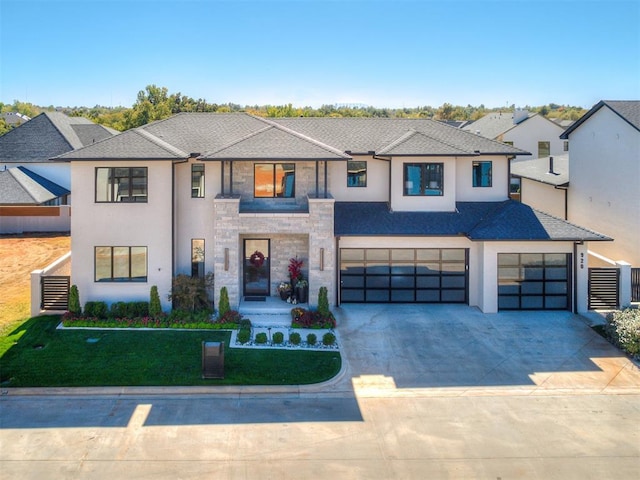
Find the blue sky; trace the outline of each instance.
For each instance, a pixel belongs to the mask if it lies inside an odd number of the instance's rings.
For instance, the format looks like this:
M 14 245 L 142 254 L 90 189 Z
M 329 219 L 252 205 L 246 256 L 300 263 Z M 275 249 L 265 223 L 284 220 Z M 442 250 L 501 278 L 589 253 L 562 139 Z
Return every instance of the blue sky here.
M 495 106 L 558 103 L 589 107 L 601 99 L 640 99 L 640 1 L 604 0 L 419 1 L 403 0 L 282 1 L 98 0 L 64 1 L 0 0 L 0 101 L 10 103 L 16 100 L 54 106 L 132 106 L 139 90 L 152 83 L 209 102 L 252 105 L 291 103 L 296 106 L 342 103 L 359 103 L 381 107 L 439 106 L 445 103 Z

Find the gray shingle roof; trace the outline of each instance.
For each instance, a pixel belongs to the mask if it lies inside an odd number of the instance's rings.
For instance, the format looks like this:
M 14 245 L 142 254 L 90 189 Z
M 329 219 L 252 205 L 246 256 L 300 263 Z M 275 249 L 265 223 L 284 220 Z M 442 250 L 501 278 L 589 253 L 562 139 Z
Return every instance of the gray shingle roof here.
M 494 240 L 582 241 L 593 241 L 612 240 L 605 236 L 535 210 L 519 202 L 509 200 L 502 202 L 456 202 L 456 212 L 391 212 L 385 202 L 335 202 L 334 226 L 335 236 L 465 236 L 473 240 L 489 241 Z
M 82 117 L 70 117 L 58 112 L 45 112 L 0 136 L 0 163 L 35 163 L 46 162 L 51 158 L 72 150 L 113 136 L 113 131 Z
M 514 112 L 492 112 L 468 125 L 462 127 L 463 130 L 478 134 L 486 138 L 495 139 L 516 126 L 513 120 L 514 116 Z M 530 113 L 527 118 L 527 119 L 535 115 Z
M 289 118 L 265 119 L 245 114 L 183 113 L 133 130 L 60 157 L 65 160 L 88 158 L 114 159 L 147 158 L 167 159 L 175 157 L 158 151 L 161 141 L 164 149 L 187 154 L 198 153 L 206 159 L 237 158 L 245 159 L 252 158 L 331 159 L 348 158 L 350 153 L 377 153 L 383 151 L 387 155 L 477 155 L 481 154 L 514 155 L 528 154 L 521 150 L 432 120 L 418 119 L 344 118 Z M 142 142 L 140 137 L 146 138 L 150 142 Z
M 511 162 L 511 174 L 530 179 L 543 183 L 556 186 L 564 186 L 569 184 L 569 162 L 568 155 L 553 155 L 553 173 L 549 173 L 550 161 L 550 157 L 546 157 L 531 159 L 513 159 Z
M 38 205 L 62 196 L 71 194 L 69 190 L 37 174 L 26 168 L 21 166 L 8 169 L 0 172 L 0 205 Z
M 579 127 L 601 108 L 606 106 L 637 130 L 640 131 L 640 101 L 620 101 L 602 100 L 595 105 L 584 115 L 572 125 L 559 137 L 563 139 L 568 139 L 570 134 Z

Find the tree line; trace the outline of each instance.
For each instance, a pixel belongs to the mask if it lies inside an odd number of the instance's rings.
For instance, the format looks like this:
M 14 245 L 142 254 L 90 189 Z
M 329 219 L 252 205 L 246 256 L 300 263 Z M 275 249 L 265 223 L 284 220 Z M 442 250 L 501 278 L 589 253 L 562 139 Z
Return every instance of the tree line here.
M 440 120 L 474 121 L 491 112 L 497 111 L 510 112 L 515 110 L 515 105 L 489 108 L 482 104 L 478 106 L 462 106 L 445 103 L 439 107 L 421 106 L 410 108 L 382 108 L 358 105 L 323 105 L 318 108 L 308 107 L 295 107 L 291 104 L 281 105 L 241 105 L 232 103 L 222 104 L 210 103 L 203 99 L 194 99 L 179 92 L 170 94 L 167 88 L 149 84 L 144 90 L 140 90 L 132 107 L 108 107 L 97 105 L 93 107 L 44 107 L 16 100 L 11 104 L 0 103 L 0 113 L 13 111 L 32 117 L 44 111 L 61 111 L 70 116 L 81 116 L 103 125 L 122 131 L 141 126 L 154 121 L 164 119 L 179 112 L 244 112 L 263 117 L 371 117 L 394 118 L 424 118 Z M 552 103 L 542 106 L 525 106 L 521 108 L 539 113 L 551 119 L 576 120 L 588 111 L 580 107 Z M 0 118 L 0 135 L 13 128 Z

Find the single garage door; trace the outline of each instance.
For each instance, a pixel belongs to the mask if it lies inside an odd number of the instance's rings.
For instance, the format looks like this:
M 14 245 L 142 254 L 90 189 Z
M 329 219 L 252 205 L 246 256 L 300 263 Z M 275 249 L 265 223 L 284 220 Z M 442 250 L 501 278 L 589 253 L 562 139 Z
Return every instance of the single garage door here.
M 542 310 L 566 310 L 570 308 L 571 277 L 570 273 L 571 259 L 571 254 L 529 253 L 498 254 L 498 307 L 502 310 Z
M 340 301 L 346 303 L 468 303 L 468 249 L 437 249 L 345 248 L 340 250 Z

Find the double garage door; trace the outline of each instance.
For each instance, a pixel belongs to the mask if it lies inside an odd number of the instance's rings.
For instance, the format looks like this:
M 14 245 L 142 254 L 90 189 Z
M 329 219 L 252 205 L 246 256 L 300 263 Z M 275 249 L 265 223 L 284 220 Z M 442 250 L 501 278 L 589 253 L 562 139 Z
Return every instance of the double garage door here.
M 340 252 L 340 302 L 347 303 L 468 303 L 468 249 L 419 249 L 369 248 L 342 248 Z

